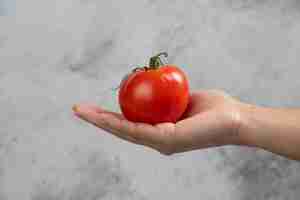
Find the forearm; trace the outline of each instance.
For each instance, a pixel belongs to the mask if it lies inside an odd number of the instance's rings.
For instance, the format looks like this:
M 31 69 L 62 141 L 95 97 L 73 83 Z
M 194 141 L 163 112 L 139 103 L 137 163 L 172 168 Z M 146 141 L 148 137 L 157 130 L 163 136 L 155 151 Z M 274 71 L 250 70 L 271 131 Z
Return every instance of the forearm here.
M 259 147 L 277 154 L 283 155 L 288 157 L 294 159 L 300 160 L 300 109 L 286 109 L 266 108 L 248 105 L 243 105 L 241 109 L 242 116 L 241 125 L 239 131 L 241 138 L 241 143 L 245 145 Z

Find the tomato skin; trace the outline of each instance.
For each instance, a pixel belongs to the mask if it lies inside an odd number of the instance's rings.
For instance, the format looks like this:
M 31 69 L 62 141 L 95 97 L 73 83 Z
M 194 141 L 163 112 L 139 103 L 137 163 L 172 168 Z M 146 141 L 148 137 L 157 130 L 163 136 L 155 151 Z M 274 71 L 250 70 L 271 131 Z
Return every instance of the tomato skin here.
M 183 114 L 187 107 L 189 98 L 189 86 L 187 78 L 184 73 L 178 67 L 171 65 L 165 65 L 157 69 L 151 69 L 144 71 L 139 71 L 131 73 L 121 84 L 119 94 L 119 102 L 122 113 L 126 119 L 135 122 L 140 122 L 152 124 L 167 122 L 176 123 Z

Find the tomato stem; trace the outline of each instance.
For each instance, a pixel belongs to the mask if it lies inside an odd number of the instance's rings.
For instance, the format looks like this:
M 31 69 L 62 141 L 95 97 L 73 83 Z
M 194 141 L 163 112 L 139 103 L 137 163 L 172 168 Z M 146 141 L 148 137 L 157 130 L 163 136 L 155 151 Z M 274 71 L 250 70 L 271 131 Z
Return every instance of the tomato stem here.
M 160 53 L 150 58 L 149 67 L 151 69 L 157 69 L 161 66 L 165 65 L 161 59 L 161 56 L 168 57 L 168 53 L 164 52 L 163 52 L 161 53 Z

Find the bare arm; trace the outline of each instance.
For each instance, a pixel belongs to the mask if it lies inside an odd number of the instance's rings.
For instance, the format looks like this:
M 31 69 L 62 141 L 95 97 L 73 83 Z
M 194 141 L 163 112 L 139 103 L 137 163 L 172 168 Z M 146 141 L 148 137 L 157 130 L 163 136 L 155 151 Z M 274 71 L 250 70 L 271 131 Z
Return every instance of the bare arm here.
M 242 105 L 241 108 L 241 121 L 240 130 L 241 144 L 258 147 L 272 152 L 278 154 L 294 159 L 300 160 L 300 109 L 289 109 L 271 108 L 267 108 L 250 105 Z
M 167 155 L 217 146 L 228 145 L 243 145 L 261 148 L 287 157 L 293 159 L 300 160 L 300 109 L 284 109 L 266 108 L 243 103 L 221 91 L 196 91 L 191 94 L 189 106 L 181 120 L 175 124 L 171 123 L 164 123 L 153 126 L 148 124 L 139 123 L 135 123 L 128 121 L 119 113 L 113 113 L 96 106 L 87 105 L 81 104 L 74 107 L 74 111 L 77 116 L 118 137 L 140 145 L 147 146 L 160 152 Z

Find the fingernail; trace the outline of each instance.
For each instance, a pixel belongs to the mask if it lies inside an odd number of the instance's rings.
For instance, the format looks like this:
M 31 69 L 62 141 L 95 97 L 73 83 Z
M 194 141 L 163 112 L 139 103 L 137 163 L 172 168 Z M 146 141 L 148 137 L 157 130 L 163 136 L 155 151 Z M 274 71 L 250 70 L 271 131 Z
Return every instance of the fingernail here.
M 78 105 L 74 105 L 72 108 L 73 112 L 75 116 L 80 118 L 81 117 L 79 111 L 79 106 Z
M 73 111 L 73 112 L 77 113 L 78 111 L 78 105 L 73 105 L 72 109 Z

